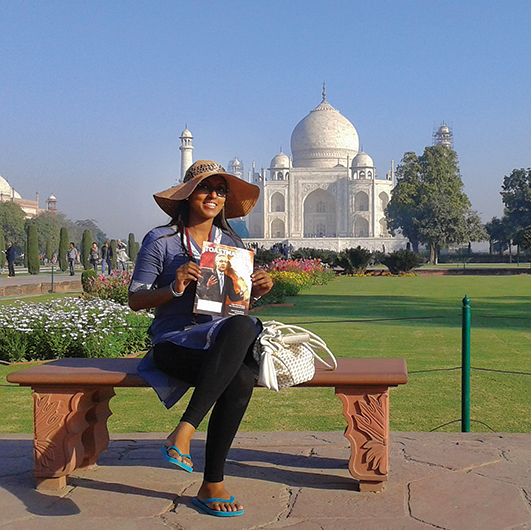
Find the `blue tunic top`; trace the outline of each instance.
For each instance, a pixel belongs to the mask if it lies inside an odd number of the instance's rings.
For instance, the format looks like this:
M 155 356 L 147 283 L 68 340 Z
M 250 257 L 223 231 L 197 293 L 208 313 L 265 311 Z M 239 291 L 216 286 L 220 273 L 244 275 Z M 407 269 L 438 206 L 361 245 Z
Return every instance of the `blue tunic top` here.
M 199 263 L 201 250 L 192 237 L 183 243 L 175 228 L 166 226 L 153 229 L 145 237 L 136 259 L 135 267 L 129 289 L 132 292 L 166 287 L 175 280 L 176 271 L 182 265 L 190 261 L 189 246 L 195 262 Z M 196 282 L 190 282 L 182 296 L 156 308 L 154 320 L 149 331 L 153 346 L 161 342 L 170 342 L 183 346 L 203 351 L 205 355 L 215 340 L 217 333 L 225 319 L 208 315 L 194 315 L 193 310 Z M 167 409 L 175 404 L 189 388 L 188 384 L 173 378 L 158 370 L 154 364 L 152 349 L 139 364 L 138 372 L 155 390 Z M 227 246 L 242 247 L 242 243 L 233 239 L 227 232 L 213 226 L 210 240 Z M 256 319 L 257 335 L 261 329 L 261 323 Z

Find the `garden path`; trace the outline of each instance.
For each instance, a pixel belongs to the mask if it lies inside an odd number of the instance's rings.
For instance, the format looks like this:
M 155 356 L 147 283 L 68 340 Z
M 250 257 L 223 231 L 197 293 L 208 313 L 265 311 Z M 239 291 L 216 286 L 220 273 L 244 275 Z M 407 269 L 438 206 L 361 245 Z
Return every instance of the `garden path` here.
M 228 521 L 218 520 L 197 511 L 191 501 L 201 479 L 204 433 L 198 433 L 191 448 L 197 472 L 187 474 L 166 466 L 159 454 L 165 435 L 156 433 L 115 435 L 96 469 L 74 472 L 70 484 L 62 494 L 34 491 L 32 475 L 32 435 L 0 434 L 0 526 L 12 530 L 46 530 L 67 527 L 72 530 L 109 528 L 138 529 L 176 528 L 197 530 L 215 528 L 245 529 L 260 528 L 303 530 L 347 530 L 359 528 L 366 530 L 417 530 L 439 528 L 450 530 L 531 530 L 531 434 L 391 433 L 390 478 L 382 493 L 357 493 L 345 464 L 349 450 L 342 432 L 250 432 L 239 434 L 229 457 L 227 484 L 245 506 L 245 515 Z

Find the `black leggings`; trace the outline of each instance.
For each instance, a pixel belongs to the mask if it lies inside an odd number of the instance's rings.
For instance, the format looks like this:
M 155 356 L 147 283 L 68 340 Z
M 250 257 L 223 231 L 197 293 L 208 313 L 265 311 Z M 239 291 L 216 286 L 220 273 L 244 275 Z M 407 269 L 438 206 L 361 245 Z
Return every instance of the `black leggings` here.
M 158 369 L 195 387 L 189 404 L 181 419 L 197 428 L 210 409 L 213 408 L 208 427 L 206 447 L 204 479 L 208 482 L 223 482 L 225 461 L 251 397 L 258 371 L 258 366 L 252 355 L 252 348 L 257 335 L 255 322 L 247 316 L 232 316 L 225 322 L 219 331 L 214 344 L 206 354 L 168 342 L 157 344 L 154 349 L 154 361 Z

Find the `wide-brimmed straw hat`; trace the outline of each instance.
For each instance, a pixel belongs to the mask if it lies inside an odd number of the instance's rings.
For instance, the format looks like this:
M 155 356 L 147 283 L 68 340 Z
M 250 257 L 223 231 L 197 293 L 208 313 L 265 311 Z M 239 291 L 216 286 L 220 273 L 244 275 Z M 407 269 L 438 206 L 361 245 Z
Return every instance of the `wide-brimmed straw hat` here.
M 214 175 L 223 177 L 226 181 L 229 191 L 224 206 L 226 219 L 246 216 L 251 211 L 259 198 L 260 188 L 226 172 L 222 166 L 214 161 L 204 160 L 198 160 L 186 172 L 183 183 L 158 193 L 154 194 L 154 199 L 163 210 L 174 219 L 180 202 L 190 196 L 200 182 Z

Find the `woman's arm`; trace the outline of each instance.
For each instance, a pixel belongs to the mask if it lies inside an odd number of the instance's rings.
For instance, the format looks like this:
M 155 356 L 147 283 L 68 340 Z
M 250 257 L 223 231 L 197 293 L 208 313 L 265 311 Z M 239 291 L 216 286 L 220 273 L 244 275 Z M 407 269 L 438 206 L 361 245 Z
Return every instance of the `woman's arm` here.
M 128 299 L 129 306 L 133 311 L 137 311 L 141 309 L 145 309 L 156 308 L 169 302 L 174 299 L 174 297 L 170 289 L 170 285 L 163 288 L 151 290 L 141 290 L 134 292 L 129 292 Z
M 177 269 L 175 281 L 171 284 L 165 287 L 152 290 L 141 290 L 133 292 L 129 291 L 128 302 L 131 309 L 135 311 L 142 309 L 147 309 L 159 307 L 171 301 L 182 294 L 191 281 L 197 281 L 200 273 L 200 267 L 195 263 L 191 261 L 184 264 Z

